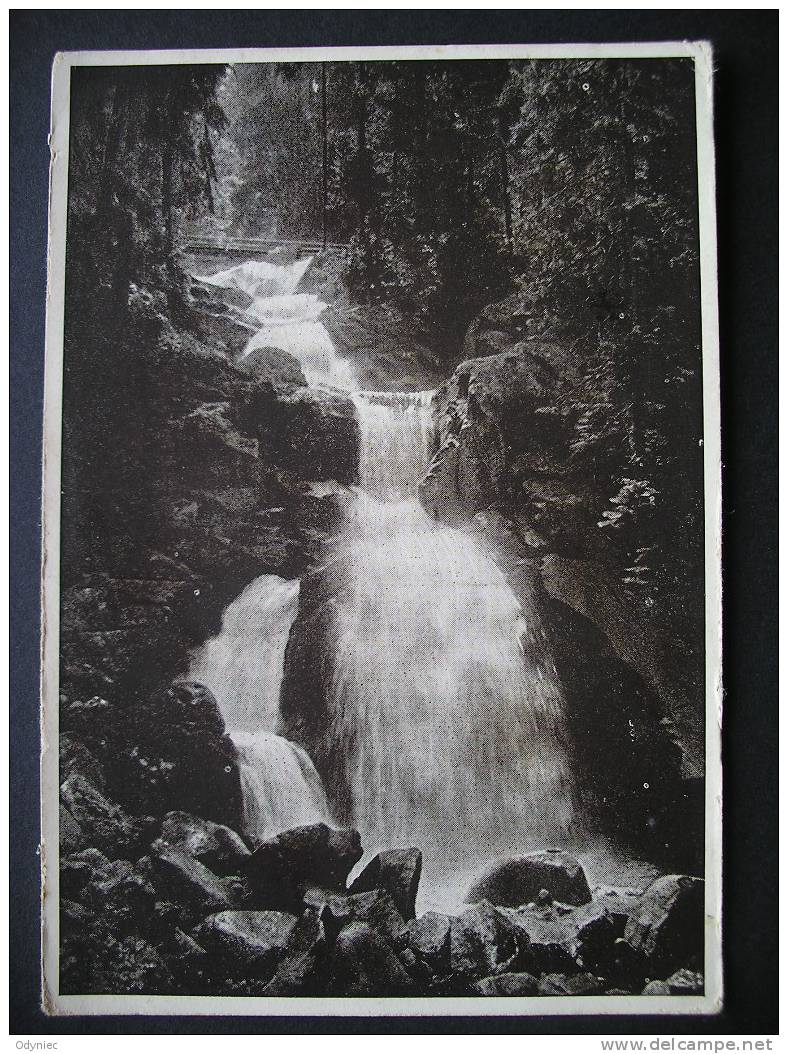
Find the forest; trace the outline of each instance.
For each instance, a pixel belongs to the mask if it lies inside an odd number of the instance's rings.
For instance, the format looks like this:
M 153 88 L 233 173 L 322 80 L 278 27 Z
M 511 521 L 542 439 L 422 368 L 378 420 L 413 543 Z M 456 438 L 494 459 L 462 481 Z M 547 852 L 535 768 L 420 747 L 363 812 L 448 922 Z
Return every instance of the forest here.
M 79 246 L 69 261 L 70 317 L 77 326 L 97 311 L 123 329 L 126 316 L 164 298 L 175 319 L 187 317 L 184 275 L 179 271 L 178 242 L 193 230 L 322 240 L 346 243 L 341 276 L 355 304 L 391 304 L 450 368 L 461 359 L 463 336 L 479 313 L 517 315 L 517 336 L 571 347 L 572 375 L 564 377 L 557 402 L 573 411 L 572 459 L 612 483 L 598 526 L 627 562 L 627 582 L 659 604 L 671 588 L 659 575 L 697 575 L 700 514 L 700 403 L 698 274 L 691 64 L 674 62 L 532 62 L 377 63 L 254 65 L 91 71 L 86 86 L 91 105 L 77 103 L 72 152 L 71 241 Z M 690 490 L 698 499 L 676 520 Z M 664 617 L 682 620 L 687 612 L 670 609 Z

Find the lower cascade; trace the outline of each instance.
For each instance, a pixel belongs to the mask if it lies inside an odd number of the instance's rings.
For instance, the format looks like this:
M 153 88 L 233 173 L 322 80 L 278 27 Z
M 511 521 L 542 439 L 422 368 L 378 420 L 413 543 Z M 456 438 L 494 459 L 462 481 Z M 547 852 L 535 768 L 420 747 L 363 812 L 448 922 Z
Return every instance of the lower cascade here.
M 564 699 L 536 610 L 519 604 L 498 567 L 474 537 L 433 521 L 417 500 L 417 487 L 428 466 L 431 393 L 355 395 L 361 433 L 360 485 L 351 504 L 340 545 L 347 581 L 332 620 L 334 674 L 330 692 L 335 736 L 343 743 L 355 823 L 367 847 L 415 845 L 424 849 L 426 861 L 454 868 L 467 861 L 546 843 L 569 828 L 572 820 L 572 781 L 564 741 Z
M 570 830 L 573 817 L 573 783 L 565 742 L 564 698 L 534 603 L 517 599 L 497 565 L 473 535 L 435 522 L 419 503 L 417 489 L 430 464 L 431 393 L 360 392 L 350 365 L 337 356 L 329 335 L 316 316 L 324 305 L 282 284 L 268 300 L 253 288 L 251 313 L 261 327 L 246 350 L 274 344 L 297 355 L 311 384 L 329 384 L 352 393 L 360 428 L 359 484 L 348 497 L 345 525 L 335 544 L 341 575 L 322 653 L 331 655 L 324 734 L 342 760 L 354 823 L 367 849 L 414 845 L 424 850 L 426 875 L 467 869 L 495 855 L 547 845 Z M 190 675 L 213 689 L 240 757 L 246 835 L 255 843 L 289 827 L 332 818 L 329 798 L 305 749 L 276 734 L 285 649 L 298 607 L 299 583 L 264 574 L 226 609 L 221 633 L 196 652 Z M 329 789 L 336 773 L 324 773 Z
M 255 844 L 290 827 L 327 820 L 329 813 L 321 781 L 305 750 L 275 734 L 285 648 L 298 605 L 299 583 L 266 574 L 253 581 L 226 609 L 220 634 L 206 642 L 194 656 L 189 676 L 212 689 L 224 717 L 226 730 L 237 748 L 242 792 L 244 834 Z

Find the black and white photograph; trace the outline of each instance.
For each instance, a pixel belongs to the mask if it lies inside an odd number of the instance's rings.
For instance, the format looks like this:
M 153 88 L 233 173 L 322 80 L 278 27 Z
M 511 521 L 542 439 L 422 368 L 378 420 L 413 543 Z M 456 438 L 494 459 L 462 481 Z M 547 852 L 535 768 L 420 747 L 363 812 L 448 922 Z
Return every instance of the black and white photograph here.
M 720 441 L 711 48 L 690 43 L 62 53 L 54 61 L 44 464 L 42 765 L 43 1009 L 49 1014 L 399 1015 L 710 1014 L 721 1009 L 721 708 Z

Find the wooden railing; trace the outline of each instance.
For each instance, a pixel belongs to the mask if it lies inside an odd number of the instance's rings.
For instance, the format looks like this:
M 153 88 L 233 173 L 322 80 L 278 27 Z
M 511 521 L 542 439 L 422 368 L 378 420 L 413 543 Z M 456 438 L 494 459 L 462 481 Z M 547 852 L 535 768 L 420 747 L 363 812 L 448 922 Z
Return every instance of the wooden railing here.
M 305 253 L 316 253 L 325 249 L 346 250 L 350 247 L 347 243 L 327 242 L 323 245 L 321 240 L 293 240 L 273 238 L 223 238 L 204 235 L 195 235 L 186 238 L 179 246 L 180 253 L 210 252 L 215 253 L 268 253 L 273 249 L 280 248 L 288 252 Z

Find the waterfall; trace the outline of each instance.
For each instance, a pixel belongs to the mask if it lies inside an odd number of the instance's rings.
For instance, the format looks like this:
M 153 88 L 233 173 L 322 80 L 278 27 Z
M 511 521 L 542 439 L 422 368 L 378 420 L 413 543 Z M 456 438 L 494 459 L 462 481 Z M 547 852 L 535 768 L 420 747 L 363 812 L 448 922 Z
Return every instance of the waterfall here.
M 447 866 L 548 843 L 572 824 L 571 773 L 564 744 L 564 699 L 545 637 L 534 604 L 516 599 L 499 568 L 471 534 L 435 523 L 417 501 L 417 486 L 427 468 L 431 394 L 355 394 L 361 433 L 360 486 L 349 508 L 346 526 L 339 543 L 347 581 L 333 617 L 331 646 L 335 659 L 331 697 L 335 739 L 343 745 L 355 821 L 366 847 L 417 845 Z
M 246 315 L 258 328 L 243 354 L 272 345 L 297 357 L 311 385 L 329 385 L 352 393 L 360 428 L 359 484 L 348 498 L 345 523 L 336 544 L 343 578 L 331 603 L 329 639 L 320 646 L 332 657 L 326 733 L 343 757 L 354 822 L 368 851 L 387 846 L 419 845 L 425 852 L 425 875 L 466 871 L 496 855 L 548 845 L 571 827 L 573 812 L 572 780 L 565 746 L 564 698 L 538 614 L 531 597 L 517 599 L 482 543 L 469 533 L 434 522 L 418 501 L 417 486 L 429 467 L 432 392 L 394 393 L 361 391 L 349 363 L 339 357 L 319 317 L 326 305 L 312 295 L 295 293 L 297 270 L 252 262 L 203 280 L 245 290 L 252 299 Z M 190 676 L 212 687 L 240 756 L 246 834 L 256 842 L 290 826 L 331 817 L 319 775 L 303 748 L 276 735 L 285 647 L 298 607 L 299 584 L 268 575 L 256 579 L 226 610 L 221 632 L 195 654 Z
M 208 685 L 217 699 L 227 732 L 236 746 L 241 784 L 244 834 L 255 844 L 288 828 L 332 819 L 320 777 L 305 750 L 276 734 L 285 648 L 298 607 L 299 583 L 265 574 L 252 582 L 225 611 L 220 634 L 207 642 L 194 654 L 189 677 Z M 293 354 L 301 364 L 309 384 L 328 384 L 349 390 L 354 384 L 349 364 L 338 358 L 326 328 L 317 319 L 327 305 L 313 295 L 294 292 L 312 262 L 312 257 L 285 266 L 252 260 L 210 276 L 193 276 L 205 284 L 245 292 L 252 302 L 245 310 L 246 319 L 257 329 L 241 357 L 261 347 L 278 347 Z
M 275 734 L 279 711 L 279 696 L 286 643 L 298 609 L 299 583 L 266 574 L 254 580 L 225 611 L 220 634 L 206 642 L 193 656 L 189 677 L 206 685 L 213 691 L 225 721 L 225 729 L 237 748 L 242 793 L 244 834 L 255 844 L 290 827 L 327 820 L 330 816 L 321 781 L 305 750 Z
M 331 337 L 319 317 L 328 306 L 312 294 L 296 293 L 296 288 L 314 260 L 309 257 L 288 265 L 277 265 L 264 261 L 251 260 L 209 276 L 192 275 L 200 283 L 220 288 L 238 290 L 248 295 L 252 302 L 240 313 L 254 331 L 241 355 L 242 360 L 258 349 L 269 347 L 282 350 L 294 356 L 301 364 L 307 383 L 312 386 L 329 386 L 348 392 L 357 387 L 351 365 L 337 355 Z
M 237 266 L 216 273 L 210 276 L 192 275 L 196 280 L 207 285 L 237 290 L 246 293 L 252 300 L 292 295 L 313 261 L 313 257 L 308 257 L 288 265 L 278 265 L 263 261 L 249 260 Z

